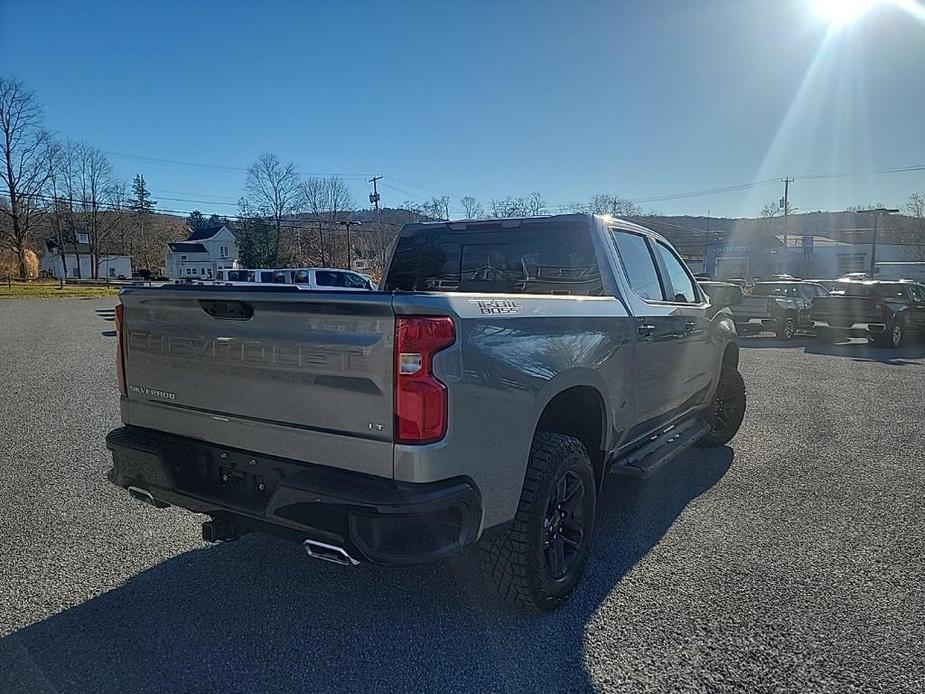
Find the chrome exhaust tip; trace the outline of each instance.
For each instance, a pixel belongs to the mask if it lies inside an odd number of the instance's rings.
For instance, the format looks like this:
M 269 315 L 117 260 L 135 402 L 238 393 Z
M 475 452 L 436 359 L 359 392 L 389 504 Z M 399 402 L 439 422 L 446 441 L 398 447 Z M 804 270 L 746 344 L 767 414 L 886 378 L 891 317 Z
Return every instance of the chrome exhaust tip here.
M 303 542 L 303 546 L 308 556 L 345 566 L 354 566 L 359 564 L 360 562 L 351 556 L 344 548 L 309 539 L 307 539 Z
M 136 486 L 128 486 L 126 488 L 131 497 L 148 504 L 156 508 L 166 508 L 170 505 L 154 498 L 150 491 Z

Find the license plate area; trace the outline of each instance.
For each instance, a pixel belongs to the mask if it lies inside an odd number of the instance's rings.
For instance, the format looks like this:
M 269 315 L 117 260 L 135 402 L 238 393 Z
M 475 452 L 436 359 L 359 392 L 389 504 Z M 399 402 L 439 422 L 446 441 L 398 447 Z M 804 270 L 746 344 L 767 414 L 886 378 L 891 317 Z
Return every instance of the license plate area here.
M 202 498 L 220 501 L 225 504 L 253 512 L 262 512 L 282 480 L 296 470 L 286 470 L 297 466 L 239 451 L 217 449 L 207 446 L 189 446 L 190 460 L 193 474 L 186 476 L 186 491 Z

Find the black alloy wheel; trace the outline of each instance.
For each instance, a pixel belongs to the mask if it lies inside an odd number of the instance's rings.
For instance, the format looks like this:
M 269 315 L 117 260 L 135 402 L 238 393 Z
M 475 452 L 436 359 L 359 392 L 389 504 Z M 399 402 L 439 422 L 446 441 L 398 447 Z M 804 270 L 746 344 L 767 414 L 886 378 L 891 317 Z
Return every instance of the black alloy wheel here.
M 585 539 L 584 498 L 586 492 L 583 481 L 575 472 L 567 470 L 560 477 L 553 488 L 547 507 L 544 523 L 544 553 L 547 569 L 554 580 L 561 580 L 567 577 L 581 555 Z

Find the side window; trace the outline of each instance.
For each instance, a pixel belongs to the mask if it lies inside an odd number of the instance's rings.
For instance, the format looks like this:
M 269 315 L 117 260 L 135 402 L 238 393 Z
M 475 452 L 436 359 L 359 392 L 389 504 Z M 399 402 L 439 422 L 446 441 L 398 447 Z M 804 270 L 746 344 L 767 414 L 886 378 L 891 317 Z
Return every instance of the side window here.
M 317 286 L 328 287 L 344 287 L 343 273 L 332 271 L 316 271 L 316 282 Z
M 345 287 L 367 289 L 368 285 L 364 279 L 358 275 L 350 273 L 344 273 Z
M 695 303 L 699 302 L 699 296 L 692 280 L 683 264 L 668 246 L 656 240 L 655 247 L 667 271 L 672 294 L 672 302 Z
M 639 234 L 613 229 L 612 234 L 620 256 L 622 264 L 632 290 L 642 298 L 650 300 L 663 301 L 664 297 L 656 266 L 645 237 Z
M 293 274 L 293 283 L 298 284 L 307 284 L 310 282 L 309 277 L 309 270 L 296 270 Z

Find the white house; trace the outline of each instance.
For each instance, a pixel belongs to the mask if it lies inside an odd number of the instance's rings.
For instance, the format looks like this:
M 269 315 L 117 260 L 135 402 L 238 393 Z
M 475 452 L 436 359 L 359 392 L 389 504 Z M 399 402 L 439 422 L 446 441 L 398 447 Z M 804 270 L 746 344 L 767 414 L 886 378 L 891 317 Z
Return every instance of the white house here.
M 56 278 L 76 278 L 89 279 L 95 277 L 92 268 L 92 255 L 90 250 L 88 233 L 77 232 L 77 243 L 65 243 L 64 268 L 57 240 L 47 238 L 40 258 L 40 270 Z M 97 258 L 97 278 L 128 279 L 132 278 L 132 260 L 130 255 L 110 254 L 100 254 Z
M 192 232 L 185 241 L 167 243 L 165 266 L 167 277 L 171 279 L 212 279 L 220 269 L 229 269 L 237 267 L 238 247 L 234 234 L 225 225 L 197 230 Z

